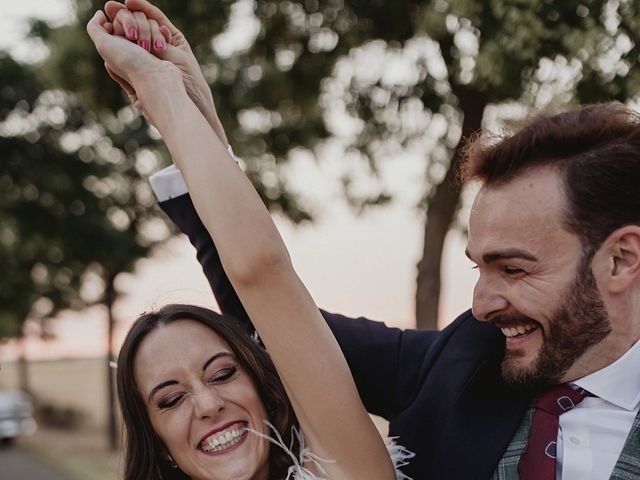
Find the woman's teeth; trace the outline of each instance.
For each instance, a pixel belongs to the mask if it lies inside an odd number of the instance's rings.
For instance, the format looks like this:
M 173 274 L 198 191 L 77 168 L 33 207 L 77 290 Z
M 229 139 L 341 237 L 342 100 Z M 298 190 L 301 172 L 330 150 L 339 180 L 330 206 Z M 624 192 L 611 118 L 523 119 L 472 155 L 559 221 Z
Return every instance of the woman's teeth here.
M 204 451 L 209 453 L 221 451 L 230 447 L 238 443 L 246 432 L 245 428 L 235 427 L 232 429 L 212 435 L 202 442 L 200 448 Z
M 507 327 L 501 328 L 502 333 L 508 338 L 509 338 L 524 334 L 536 328 L 533 324 L 527 324 L 525 325 L 519 325 L 516 327 Z

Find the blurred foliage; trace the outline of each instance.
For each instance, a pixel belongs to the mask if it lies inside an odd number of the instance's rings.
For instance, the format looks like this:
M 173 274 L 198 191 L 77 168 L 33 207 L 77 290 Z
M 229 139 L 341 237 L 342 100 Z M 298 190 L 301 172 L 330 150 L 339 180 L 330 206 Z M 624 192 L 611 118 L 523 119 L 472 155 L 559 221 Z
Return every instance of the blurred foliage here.
M 203 0 L 157 0 L 157 4 L 187 36 L 209 80 L 219 112 L 235 151 L 248 163 L 248 173 L 270 209 L 279 209 L 298 222 L 311 213 L 283 180 L 282 167 L 295 149 L 314 149 L 326 139 L 340 136 L 349 158 L 361 159 L 371 175 L 378 175 L 380 162 L 390 162 L 401 149 L 418 149 L 426 158 L 425 200 L 442 179 L 460 139 L 463 118 L 473 109 L 517 101 L 528 107 L 542 108 L 550 104 L 582 103 L 616 99 L 626 101 L 637 93 L 640 72 L 634 68 L 640 49 L 637 42 L 640 18 L 637 3 L 630 0 L 488 0 L 371 1 L 349 0 L 225 0 L 210 2 Z M 102 63 L 86 39 L 83 24 L 102 3 L 94 0 L 76 0 L 79 24 L 46 33 L 52 55 L 47 69 L 55 74 L 56 86 L 81 93 L 90 108 L 121 108 L 126 100 L 103 71 Z M 357 194 L 362 168 L 347 168 L 342 173 L 347 197 L 354 205 L 384 203 L 391 198 L 384 184 L 363 196 Z M 228 40 L 240 29 L 245 42 Z M 342 132 L 346 123 L 353 135 Z
M 311 209 L 295 193 L 295 186 L 288 185 L 283 172 L 291 153 L 301 148 L 316 153 L 327 139 L 339 139 L 345 152 L 345 166 L 341 174 L 347 200 L 357 207 L 386 203 L 393 196 L 382 180 L 373 190 L 358 190 L 360 175 L 378 176 L 381 162 L 392 162 L 398 152 L 409 149 L 425 157 L 424 204 L 430 218 L 425 233 L 425 253 L 418 270 L 436 278 L 435 286 L 426 286 L 424 275 L 418 277 L 418 293 L 427 292 L 426 304 L 437 305 L 439 265 L 443 238 L 454 219 L 460 193 L 454 181 L 462 139 L 481 127 L 485 108 L 516 104 L 524 111 L 554 105 L 612 100 L 628 101 L 637 95 L 640 79 L 636 63 L 640 52 L 638 3 L 630 0 L 486 0 L 397 0 L 236 0 L 161 0 L 156 3 L 187 36 L 211 86 L 221 119 L 237 154 L 247 163 L 247 172 L 270 209 L 282 211 L 296 222 L 311 218 Z M 37 68 L 43 87 L 5 58 L 1 64 L 3 83 L 13 85 L 0 99 L 3 119 L 21 109 L 29 117 L 43 100 L 40 89 L 53 89 L 65 114 L 63 124 L 48 128 L 43 123 L 36 144 L 26 134 L 2 136 L 21 157 L 34 159 L 33 176 L 46 171 L 36 158 L 56 159 L 71 185 L 82 185 L 86 191 L 62 198 L 62 183 L 46 188 L 34 177 L 17 186 L 21 173 L 3 174 L 2 187 L 23 191 L 31 181 L 42 197 L 47 188 L 59 189 L 54 196 L 67 210 L 76 199 L 84 203 L 86 212 L 76 218 L 91 232 L 69 235 L 84 240 L 96 256 L 93 260 L 105 278 L 131 268 L 134 259 L 146 254 L 153 241 L 144 238 L 145 226 L 156 221 L 147 185 L 140 177 L 166 161 L 166 153 L 105 71 L 84 30 L 85 22 L 102 3 L 92 0 L 75 0 L 78 22 L 55 29 L 36 21 L 32 29 L 50 49 L 49 59 Z M 423 313 L 418 306 L 418 326 L 433 326 L 438 310 Z M 19 237 L 17 213 L 8 220 L 2 206 L 3 223 L 15 233 L 0 238 Z M 33 261 L 55 271 L 44 245 Z M 64 146 L 65 131 L 81 139 Z M 66 167 L 64 158 L 77 161 L 77 173 Z M 245 41 L 230 41 L 239 30 L 244 30 Z M 112 227 L 100 231 L 100 214 Z M 78 247 L 60 243 L 59 248 L 66 253 Z M 79 196 L 94 196 L 95 208 Z M 63 219 L 53 216 L 51 222 L 62 227 Z M 33 278 L 18 289 L 29 291 Z M 430 224 L 446 226 L 430 233 Z M 68 226 L 66 232 L 84 232 Z M 49 239 L 56 235 L 43 228 Z M 37 149 L 45 154 L 26 154 Z M 58 149 L 59 157 L 47 152 Z
M 203 0 L 160 0 L 156 2 L 188 37 L 211 85 L 220 116 L 236 152 L 246 161 L 250 178 L 270 208 L 280 210 L 298 222 L 311 214 L 294 193 L 296 185 L 287 185 L 282 171 L 292 151 L 305 148 L 316 154 L 326 139 L 340 140 L 345 160 L 340 175 L 347 200 L 360 211 L 364 206 L 384 204 L 394 197 L 383 180 L 366 182 L 379 176 L 381 162 L 393 162 L 400 151 L 415 151 L 425 159 L 423 204 L 427 214 L 423 258 L 418 265 L 416 312 L 420 328 L 436 326 L 441 250 L 447 230 L 454 224 L 460 192 L 455 180 L 463 141 L 482 126 L 485 108 L 516 103 L 525 111 L 555 105 L 613 100 L 627 101 L 637 94 L 640 74 L 635 67 L 640 52 L 638 3 L 630 0 L 489 0 L 368 1 L 354 0 L 248 0 L 207 2 Z M 117 89 L 109 84 L 97 57 L 62 48 L 53 52 L 63 66 L 73 61 L 77 68 L 62 83 L 84 92 L 87 101 L 113 107 Z M 100 3 L 84 1 L 78 9 L 84 21 Z M 54 42 L 80 49 L 89 48 L 70 33 L 68 41 Z M 246 43 L 227 41 L 239 29 L 245 31 Z
M 35 320 L 47 318 L 62 308 L 76 308 L 102 300 L 100 294 L 80 295 L 83 279 L 90 270 L 105 282 L 112 275 L 131 270 L 136 259 L 146 255 L 153 244 L 168 235 L 162 232 L 154 234 L 151 227 L 157 214 L 150 208 L 154 203 L 152 194 L 134 166 L 147 162 L 155 163 L 150 152 L 141 149 L 149 140 L 146 128 L 131 108 L 121 114 L 126 121 L 117 122 L 114 116 L 104 116 L 98 121 L 96 115 L 87 111 L 72 93 L 47 88 L 39 82 L 31 67 L 17 63 L 6 54 L 1 54 L 0 65 L 3 85 L 0 91 L 0 145 L 2 167 L 0 173 L 0 261 L 3 273 L 0 279 L 0 338 L 20 335 L 22 323 L 29 316 Z

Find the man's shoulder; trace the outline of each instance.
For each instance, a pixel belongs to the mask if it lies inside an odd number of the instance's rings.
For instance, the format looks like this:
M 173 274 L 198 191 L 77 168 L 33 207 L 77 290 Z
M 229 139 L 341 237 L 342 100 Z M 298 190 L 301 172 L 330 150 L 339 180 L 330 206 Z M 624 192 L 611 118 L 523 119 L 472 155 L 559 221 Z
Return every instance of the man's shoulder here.
M 470 309 L 459 316 L 442 330 L 401 329 L 387 326 L 382 322 L 367 319 L 363 317 L 351 318 L 338 314 L 321 311 L 337 338 L 347 338 L 357 344 L 359 339 L 369 342 L 376 339 L 383 341 L 397 343 L 406 347 L 411 346 L 426 353 L 423 349 L 437 350 L 446 346 L 450 348 L 457 347 L 463 350 L 495 351 L 496 347 L 504 347 L 504 337 L 498 329 L 486 322 L 478 321 L 473 315 Z
M 421 367 L 422 371 L 433 369 L 436 365 L 453 363 L 466 364 L 470 366 L 479 364 L 489 359 L 497 359 L 502 357 L 504 350 L 504 337 L 499 329 L 485 322 L 479 321 L 472 315 L 471 310 L 467 310 L 439 332 L 431 332 L 416 330 L 406 330 L 403 334 L 405 342 L 425 343 L 428 347 L 421 358 Z M 430 333 L 434 335 L 429 338 Z
M 440 332 L 444 336 L 450 336 L 458 339 L 469 338 L 475 338 L 479 340 L 491 340 L 498 339 L 502 340 L 504 338 L 500 330 L 488 322 L 479 320 L 474 317 L 470 309 L 460 315 Z
M 409 329 L 404 331 L 405 334 L 414 335 L 418 337 L 436 333 L 438 338 L 438 343 L 458 342 L 467 343 L 480 346 L 485 345 L 487 341 L 490 346 L 497 344 L 503 343 L 504 337 L 500 330 L 487 322 L 477 320 L 473 315 L 471 310 L 467 310 L 441 330 L 437 332 L 425 330 Z

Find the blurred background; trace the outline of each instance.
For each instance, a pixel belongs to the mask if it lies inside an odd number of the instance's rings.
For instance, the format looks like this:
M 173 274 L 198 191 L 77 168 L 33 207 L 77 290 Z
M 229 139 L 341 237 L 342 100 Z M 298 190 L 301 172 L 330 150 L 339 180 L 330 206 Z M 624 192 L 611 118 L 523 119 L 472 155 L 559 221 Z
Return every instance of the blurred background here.
M 473 188 L 461 192 L 455 180 L 463 140 L 482 127 L 495 131 L 537 109 L 616 99 L 638 108 L 640 9 L 635 1 L 471 0 L 286 0 L 165 0 L 156 2 L 187 36 L 210 84 L 229 140 L 280 228 L 298 271 L 321 307 L 350 315 L 365 315 L 400 327 L 441 328 L 470 306 L 475 277 L 464 254 L 466 220 Z M 146 178 L 171 162 L 154 129 L 149 127 L 107 75 L 83 28 L 100 4 L 92 0 L 3 0 L 0 6 L 0 428 L 2 479 L 116 479 L 121 467 L 121 440 L 110 365 L 130 324 L 140 312 L 176 301 L 216 306 L 187 239 L 177 235 L 157 206 Z

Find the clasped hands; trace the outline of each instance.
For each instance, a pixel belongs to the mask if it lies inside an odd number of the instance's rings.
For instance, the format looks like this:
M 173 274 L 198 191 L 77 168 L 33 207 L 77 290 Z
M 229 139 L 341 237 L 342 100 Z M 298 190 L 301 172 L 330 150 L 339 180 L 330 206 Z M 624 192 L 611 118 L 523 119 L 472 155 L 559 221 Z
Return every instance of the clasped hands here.
M 204 116 L 222 142 L 227 145 L 226 135 L 217 115 L 211 92 L 194 55 L 185 37 L 169 20 L 160 9 L 145 0 L 126 0 L 124 4 L 116 1 L 107 1 L 103 12 L 99 10 L 87 24 L 87 31 L 104 61 L 108 73 L 123 89 L 129 96 L 133 103 L 144 112 L 149 110 L 146 106 L 157 100 L 156 96 L 169 93 L 165 89 L 176 82 L 184 86 L 186 92 Z

